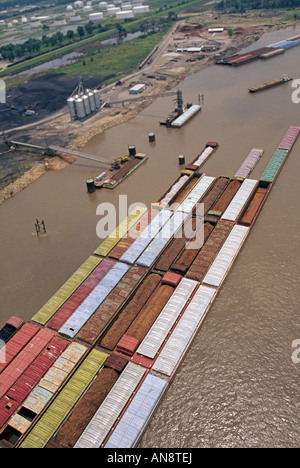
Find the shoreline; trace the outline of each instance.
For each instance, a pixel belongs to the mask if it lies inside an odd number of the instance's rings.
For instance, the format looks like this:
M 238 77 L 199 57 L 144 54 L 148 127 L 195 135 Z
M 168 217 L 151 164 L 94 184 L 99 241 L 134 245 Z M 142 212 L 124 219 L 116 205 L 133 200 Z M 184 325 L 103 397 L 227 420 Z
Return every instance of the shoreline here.
M 60 110 L 57 114 L 52 117 L 48 117 L 41 122 L 34 125 L 29 125 L 28 128 L 32 127 L 33 137 L 40 134 L 42 137 L 46 129 L 48 134 L 57 137 L 57 133 L 68 135 L 67 140 L 63 143 L 67 148 L 79 151 L 83 150 L 84 146 L 94 137 L 109 129 L 126 122 L 134 118 L 142 111 L 153 103 L 157 98 L 153 97 L 152 100 L 150 95 L 164 93 L 173 90 L 182 80 L 199 72 L 211 66 L 215 65 L 215 54 L 205 60 L 194 63 L 186 67 L 184 72 L 184 76 L 167 75 L 167 81 L 161 81 L 150 87 L 142 94 L 145 96 L 150 96 L 149 100 L 133 102 L 126 108 L 124 107 L 120 110 L 116 108 L 103 109 L 102 114 L 97 114 L 83 123 L 77 122 L 70 122 L 68 108 L 66 111 Z M 20 177 L 0 191 L 0 205 L 24 189 L 44 174 L 49 170 L 61 170 L 68 166 L 78 158 L 75 157 L 58 156 L 53 158 L 45 158 L 43 162 L 36 163 Z M 228 55 L 232 55 L 251 45 L 257 41 L 266 33 L 284 29 L 291 26 L 291 24 L 277 24 L 273 25 L 263 25 L 258 29 L 246 31 L 243 37 L 237 39 L 228 37 L 226 45 L 222 51 L 222 56 Z M 127 81 L 133 78 L 138 78 L 144 75 L 146 70 L 139 70 L 123 80 Z M 106 93 L 113 89 L 111 85 L 104 89 Z M 165 50 L 161 50 L 159 58 L 161 58 Z M 18 129 L 14 129 L 11 133 L 18 133 Z M 183 22 L 178 21 L 176 28 Z M 160 44 L 166 41 L 165 37 Z M 188 19 L 192 20 L 193 16 Z

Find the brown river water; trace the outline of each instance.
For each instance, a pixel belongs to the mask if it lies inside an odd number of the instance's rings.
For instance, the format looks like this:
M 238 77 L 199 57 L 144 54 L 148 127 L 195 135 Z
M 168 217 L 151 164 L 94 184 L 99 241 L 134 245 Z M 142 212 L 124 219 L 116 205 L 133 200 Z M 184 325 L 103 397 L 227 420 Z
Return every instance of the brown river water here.
M 281 77 L 284 72 L 295 78 L 300 78 L 299 62 L 300 46 L 272 59 L 251 63 L 236 69 L 224 66 L 212 66 L 186 79 L 181 85 L 185 102 L 197 102 L 197 93 L 204 94 L 204 105 L 201 112 L 181 129 L 167 129 L 158 125 L 173 106 L 172 98 L 160 98 L 134 119 L 93 138 L 85 147 L 85 152 L 110 159 L 126 154 L 128 145 L 136 145 L 137 151 L 147 153 L 148 160 L 114 191 L 100 190 L 91 195 L 86 194 L 85 180 L 91 175 L 95 177 L 103 170 L 94 163 L 80 160 L 60 172 L 49 172 L 0 207 L 0 294 L 1 300 L 0 327 L 12 314 L 30 320 L 36 312 L 101 242 L 96 233 L 96 207 L 102 202 L 110 202 L 118 206 L 119 195 L 128 194 L 128 204 L 136 202 L 150 203 L 157 200 L 179 174 L 178 155 L 184 154 L 188 164 L 201 152 L 207 141 L 214 140 L 221 146 L 202 169 L 206 174 L 232 176 L 253 147 L 263 148 L 266 152 L 250 177 L 260 177 L 289 126 L 300 125 L 300 104 L 293 104 L 291 83 L 254 95 L 248 93 L 248 87 Z M 299 389 L 300 365 L 292 362 L 292 342 L 300 337 L 300 327 L 298 318 L 300 293 L 298 289 L 300 220 L 296 213 L 300 192 L 300 140 L 294 147 L 249 237 L 165 397 L 155 414 L 140 443 L 140 447 L 171 447 L 175 448 L 206 447 L 298 447 L 300 438 Z M 299 26 L 265 35 L 252 49 L 300 34 Z M 46 221 L 47 235 L 36 238 L 34 226 L 36 218 Z M 155 132 L 157 142 L 149 144 L 147 137 L 150 132 Z

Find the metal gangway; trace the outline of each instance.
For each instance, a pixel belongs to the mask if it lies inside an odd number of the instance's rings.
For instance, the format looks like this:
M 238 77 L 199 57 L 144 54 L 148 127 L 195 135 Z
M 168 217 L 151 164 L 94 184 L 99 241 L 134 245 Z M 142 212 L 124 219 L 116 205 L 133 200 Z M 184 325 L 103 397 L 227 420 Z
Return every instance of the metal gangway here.
M 59 147 L 54 145 L 50 145 L 48 149 L 52 152 L 57 153 L 63 153 L 71 155 L 76 157 L 90 160 L 98 162 L 103 164 L 110 165 L 112 164 L 112 162 L 99 157 L 97 157 L 81 152 L 65 148 Z
M 28 149 L 40 152 L 44 153 L 42 154 L 54 155 L 57 153 L 62 153 L 71 155 L 76 157 L 94 161 L 103 164 L 111 166 L 112 162 L 107 160 L 100 157 L 96 157 L 89 154 L 53 145 L 46 148 L 36 145 L 15 141 L 10 141 L 6 143 L 10 145 L 8 146 L 13 146 L 17 148 L 21 148 Z

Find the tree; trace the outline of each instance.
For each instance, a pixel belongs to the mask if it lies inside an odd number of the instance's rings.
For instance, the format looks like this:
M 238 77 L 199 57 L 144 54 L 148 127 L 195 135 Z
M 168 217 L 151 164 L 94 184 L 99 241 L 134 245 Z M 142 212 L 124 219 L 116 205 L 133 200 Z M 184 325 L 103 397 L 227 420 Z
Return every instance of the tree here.
M 120 23 L 116 23 L 116 26 L 115 24 L 117 31 L 118 37 L 118 41 L 121 42 L 127 35 L 127 31 Z
M 55 35 L 57 39 L 57 41 L 61 46 L 62 41 L 63 43 L 64 36 L 61 32 L 57 32 Z
M 82 26 L 78 26 L 77 28 L 77 32 L 80 37 L 83 37 L 85 35 L 85 31 L 83 27 Z
M 25 54 L 25 46 L 24 48 L 23 44 L 18 44 L 16 45 L 15 45 L 14 49 L 14 53 L 16 57 L 20 58 L 21 57 Z
M 54 47 L 57 43 L 57 39 L 56 35 L 54 35 L 50 37 L 49 40 L 51 46 Z
M 93 25 L 90 21 L 89 23 L 85 24 L 85 29 L 88 35 L 92 34 L 93 30 Z
M 67 38 L 69 39 L 73 39 L 74 37 L 74 31 L 72 30 L 68 30 L 67 33 Z
M 49 37 L 45 35 L 43 35 L 42 38 L 42 42 L 47 48 L 49 45 Z
M 15 57 L 14 50 L 9 50 L 7 54 L 7 59 L 11 62 L 13 62 Z

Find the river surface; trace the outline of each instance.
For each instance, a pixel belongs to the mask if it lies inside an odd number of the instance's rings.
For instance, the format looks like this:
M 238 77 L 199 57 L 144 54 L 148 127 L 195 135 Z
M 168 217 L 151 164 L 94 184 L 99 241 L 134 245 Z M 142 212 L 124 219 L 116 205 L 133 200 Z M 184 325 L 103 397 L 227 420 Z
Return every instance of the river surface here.
M 252 174 L 253 179 L 260 177 L 290 125 L 300 125 L 300 105 L 293 104 L 291 83 L 254 95 L 248 93 L 249 87 L 289 74 L 294 78 L 300 78 L 299 63 L 300 46 L 267 61 L 259 61 L 236 68 L 224 66 L 212 66 L 182 82 L 184 102 L 197 102 L 198 93 L 205 95 L 203 110 L 181 129 L 167 129 L 158 123 L 173 106 L 173 98 L 161 98 L 132 120 L 93 138 L 84 148 L 85 152 L 111 159 L 127 153 L 128 145 L 135 145 L 138 151 L 148 154 L 148 160 L 114 191 L 100 190 L 91 195 L 86 194 L 85 180 L 90 176 L 97 176 L 103 169 L 92 162 L 78 161 L 60 172 L 49 172 L 0 207 L 0 266 L 1 326 L 12 315 L 19 315 L 28 321 L 48 299 L 101 242 L 96 233 L 96 206 L 105 201 L 118 205 L 119 195 L 127 194 L 129 204 L 136 202 L 150 203 L 157 200 L 179 174 L 178 155 L 184 154 L 188 164 L 200 153 L 208 140 L 218 141 L 220 147 L 202 169 L 206 174 L 232 176 L 253 147 L 264 148 L 264 155 Z M 300 438 L 299 391 L 300 365 L 292 362 L 292 342 L 300 337 L 299 312 L 299 254 L 300 222 L 297 205 L 300 194 L 300 139 L 294 147 L 249 237 L 165 397 L 154 416 L 140 443 L 140 447 L 298 447 Z M 250 48 L 267 45 L 300 33 L 299 26 L 268 34 Z M 33 231 L 36 218 L 45 221 L 47 234 L 38 238 Z M 155 132 L 157 142 L 149 144 L 147 137 L 150 132 Z

